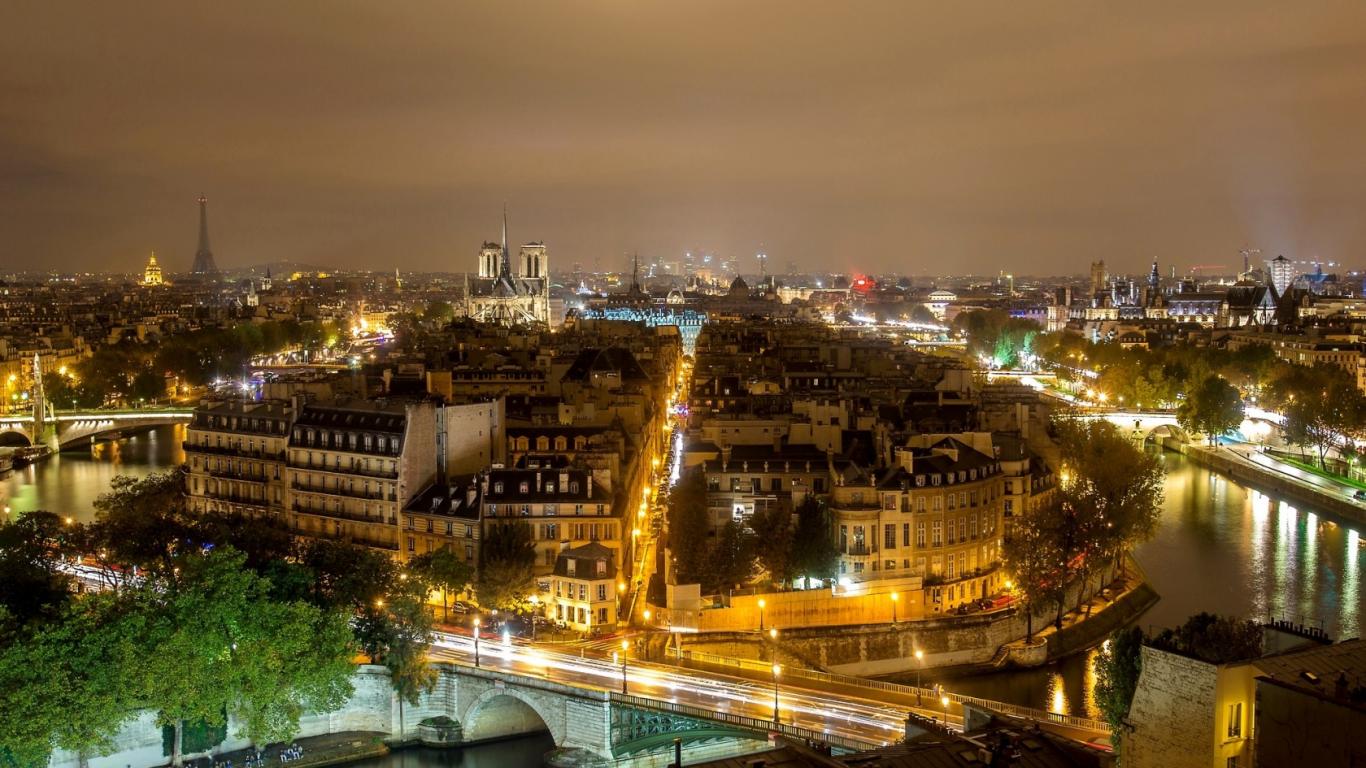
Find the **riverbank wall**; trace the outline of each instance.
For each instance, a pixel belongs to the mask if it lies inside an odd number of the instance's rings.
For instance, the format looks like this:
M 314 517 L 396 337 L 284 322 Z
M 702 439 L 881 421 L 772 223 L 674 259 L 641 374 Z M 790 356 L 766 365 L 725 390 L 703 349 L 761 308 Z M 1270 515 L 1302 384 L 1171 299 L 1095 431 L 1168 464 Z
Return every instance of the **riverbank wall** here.
M 1023 643 L 1028 627 L 1024 613 L 1015 609 L 901 622 L 827 627 L 780 627 L 776 642 L 758 631 L 680 634 L 676 640 L 690 659 L 703 663 L 777 663 L 859 677 L 902 677 L 926 670 L 957 673 L 986 671 L 1011 666 L 1037 666 L 1090 647 L 1104 640 L 1114 629 L 1134 621 L 1158 600 L 1158 594 L 1143 581 L 1142 573 L 1130 557 L 1125 580 L 1107 580 L 1099 573 L 1088 582 L 1086 594 L 1095 594 L 1108 587 L 1114 598 L 1091 598 L 1091 616 L 1080 620 L 1074 612 L 1065 615 L 1062 630 L 1052 628 L 1053 613 L 1034 616 L 1035 643 Z M 1078 603 L 1075 586 L 1066 603 L 1070 609 Z
M 1163 440 L 1163 447 L 1183 455 L 1196 464 L 1220 473 L 1263 492 L 1277 495 L 1294 502 L 1313 506 L 1317 510 L 1356 524 L 1366 524 L 1366 510 L 1340 493 L 1326 491 L 1303 481 L 1255 464 L 1225 448 L 1213 449 L 1203 446 L 1185 443 L 1170 437 Z

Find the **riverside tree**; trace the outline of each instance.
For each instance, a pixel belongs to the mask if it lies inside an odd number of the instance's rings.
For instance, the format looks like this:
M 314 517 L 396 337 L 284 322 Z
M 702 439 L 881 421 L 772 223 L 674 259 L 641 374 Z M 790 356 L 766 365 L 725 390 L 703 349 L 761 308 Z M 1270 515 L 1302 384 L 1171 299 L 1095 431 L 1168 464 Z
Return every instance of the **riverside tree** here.
M 1117 750 L 1122 750 L 1122 740 L 1128 726 L 1127 719 L 1141 671 L 1141 649 L 1144 638 L 1142 630 L 1136 627 L 1116 629 L 1097 656 L 1095 667 L 1096 680 L 1094 698 L 1103 718 L 1110 726 L 1115 737 Z
M 1179 422 L 1185 429 L 1206 435 L 1211 446 L 1217 444 L 1218 438 L 1237 428 L 1243 420 L 1244 406 L 1237 389 L 1220 376 L 1212 374 L 1206 377 L 1200 384 L 1187 394 L 1186 399 L 1179 405 L 1177 413 Z
M 419 574 L 435 589 L 439 589 L 442 594 L 443 621 L 448 619 L 449 596 L 453 593 L 458 594 L 466 590 L 474 579 L 474 568 L 449 547 L 443 547 L 432 552 L 422 554 L 410 560 L 408 564 L 410 571 Z
M 702 468 L 698 466 L 684 474 L 671 490 L 668 512 L 668 546 L 677 577 L 677 583 L 700 583 L 708 569 L 708 534 L 710 527 L 707 512 L 706 483 Z

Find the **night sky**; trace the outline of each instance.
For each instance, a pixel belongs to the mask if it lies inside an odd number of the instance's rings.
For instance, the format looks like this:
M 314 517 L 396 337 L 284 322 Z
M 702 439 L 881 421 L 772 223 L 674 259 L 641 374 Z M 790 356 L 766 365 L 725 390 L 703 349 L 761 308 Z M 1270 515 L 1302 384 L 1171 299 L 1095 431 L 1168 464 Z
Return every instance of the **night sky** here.
M 687 250 L 739 255 L 750 272 L 761 248 L 779 272 L 787 266 L 897 273 L 1075 273 L 1102 257 L 1116 270 L 1144 270 L 1154 256 L 1164 265 L 1237 264 L 1239 248 L 1366 265 L 1366 3 L 728 2 L 69 2 L 8 2 L 0 28 L 0 269 L 139 269 L 151 248 L 171 271 L 188 269 L 196 245 L 196 195 L 209 196 L 213 248 L 221 268 L 285 260 L 338 267 L 473 270 L 479 242 L 496 237 L 506 201 L 514 240 L 546 240 L 554 267 L 620 268 L 631 252 L 675 259 Z

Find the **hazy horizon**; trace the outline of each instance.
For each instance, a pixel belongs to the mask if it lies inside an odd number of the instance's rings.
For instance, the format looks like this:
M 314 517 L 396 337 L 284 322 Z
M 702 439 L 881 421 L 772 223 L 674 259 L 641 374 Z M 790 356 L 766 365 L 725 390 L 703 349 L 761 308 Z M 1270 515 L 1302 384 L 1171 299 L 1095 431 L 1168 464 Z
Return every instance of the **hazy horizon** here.
M 1051 2 L 985 7 L 902 2 L 629 4 L 604 0 L 573 4 L 212 3 L 153 0 L 132 6 L 83 0 L 64 4 L 19 4 L 0 33 L 0 269 L 138 271 L 152 249 L 168 272 L 188 270 L 197 240 L 196 196 L 208 195 L 213 252 L 222 269 L 284 260 L 354 270 L 387 263 L 411 271 L 472 271 L 481 241 L 498 238 L 506 203 L 512 241 L 545 240 L 553 269 L 622 269 L 630 253 L 676 260 L 687 250 L 739 257 L 741 272 L 758 272 L 753 253 L 767 252 L 769 269 L 904 274 L 1079 274 L 1100 258 L 1116 273 L 1142 274 L 1154 257 L 1163 268 L 1240 264 L 1240 248 L 1358 267 L 1366 250 L 1366 155 L 1357 150 L 1366 108 L 1366 6 L 1350 3 L 1153 3 L 1119 7 Z

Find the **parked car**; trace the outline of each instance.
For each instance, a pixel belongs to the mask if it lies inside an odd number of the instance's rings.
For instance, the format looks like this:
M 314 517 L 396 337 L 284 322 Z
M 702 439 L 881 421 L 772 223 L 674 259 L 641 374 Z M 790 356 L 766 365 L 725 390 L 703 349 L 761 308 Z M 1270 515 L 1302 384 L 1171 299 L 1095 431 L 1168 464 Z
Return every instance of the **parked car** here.
M 1354 500 L 1361 501 L 1366 501 L 1366 490 L 1356 490 L 1352 496 Z

